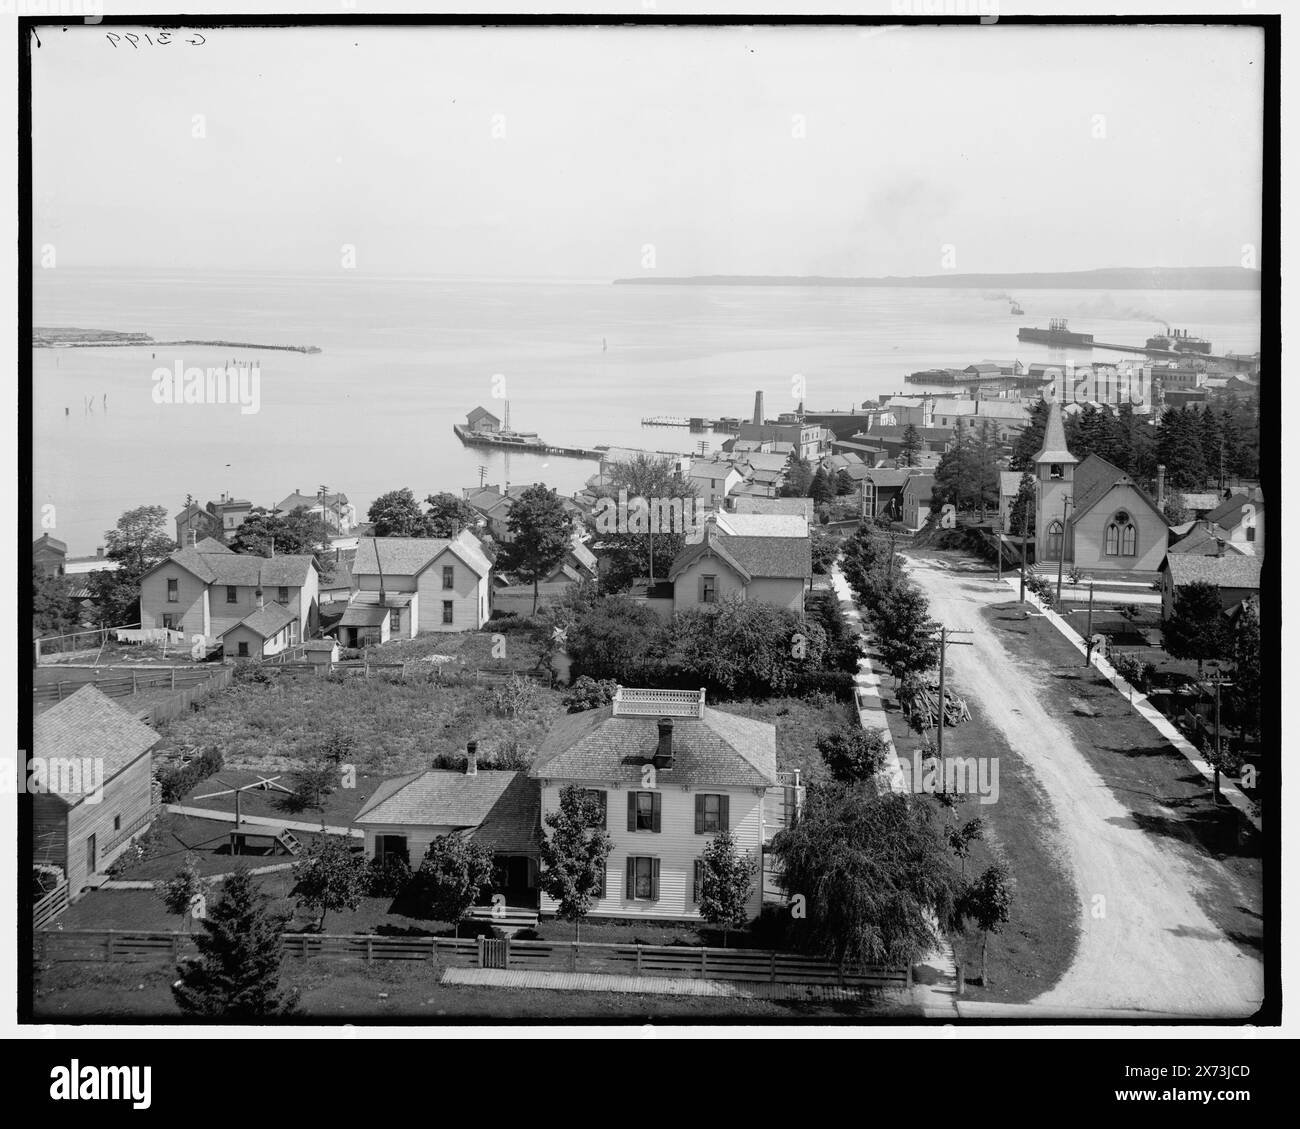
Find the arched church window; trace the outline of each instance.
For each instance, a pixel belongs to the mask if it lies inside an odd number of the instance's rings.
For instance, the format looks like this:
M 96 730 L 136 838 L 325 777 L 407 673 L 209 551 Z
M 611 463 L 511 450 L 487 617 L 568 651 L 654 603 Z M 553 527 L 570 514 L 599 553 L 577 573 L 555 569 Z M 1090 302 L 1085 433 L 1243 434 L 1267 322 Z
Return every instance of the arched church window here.
M 1136 556 L 1136 527 L 1130 515 L 1125 511 L 1118 511 L 1105 529 L 1105 554 L 1111 556 Z
M 1063 536 L 1063 523 L 1059 520 L 1053 520 L 1047 526 L 1046 559 L 1061 560 Z

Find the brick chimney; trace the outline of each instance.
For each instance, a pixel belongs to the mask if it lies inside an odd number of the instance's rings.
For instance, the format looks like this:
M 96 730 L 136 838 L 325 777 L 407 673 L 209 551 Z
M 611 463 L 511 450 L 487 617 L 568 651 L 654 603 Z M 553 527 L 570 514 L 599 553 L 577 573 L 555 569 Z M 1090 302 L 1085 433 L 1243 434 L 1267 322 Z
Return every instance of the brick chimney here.
M 1166 467 L 1162 464 L 1157 465 L 1156 486 L 1157 498 L 1156 496 L 1157 508 L 1163 512 L 1165 500 L 1165 479 Z
M 674 760 L 673 745 L 673 735 L 674 723 L 671 717 L 661 717 L 658 721 L 658 743 L 653 760 L 656 770 L 672 769 Z
M 477 741 L 472 740 L 467 743 L 467 758 L 465 770 L 465 775 L 470 776 L 476 776 L 478 771 L 477 764 Z

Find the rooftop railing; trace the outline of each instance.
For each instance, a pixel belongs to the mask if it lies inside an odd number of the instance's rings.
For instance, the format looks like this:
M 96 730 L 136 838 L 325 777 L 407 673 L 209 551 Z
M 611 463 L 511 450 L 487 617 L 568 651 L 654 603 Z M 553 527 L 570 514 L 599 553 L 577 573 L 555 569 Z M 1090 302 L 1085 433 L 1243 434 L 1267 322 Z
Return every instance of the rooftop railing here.
M 684 717 L 703 718 L 706 692 L 702 687 L 699 691 L 685 690 L 638 688 L 628 688 L 619 686 L 612 701 L 613 716 L 652 717 Z

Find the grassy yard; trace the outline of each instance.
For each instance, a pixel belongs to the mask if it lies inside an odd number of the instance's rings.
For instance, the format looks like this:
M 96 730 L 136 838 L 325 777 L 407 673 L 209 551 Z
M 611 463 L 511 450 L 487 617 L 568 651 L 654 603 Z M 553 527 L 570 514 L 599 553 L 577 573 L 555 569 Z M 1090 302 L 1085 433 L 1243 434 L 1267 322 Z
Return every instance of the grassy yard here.
M 330 826 L 348 826 L 384 776 L 358 770 L 354 787 L 344 788 L 337 781 L 334 790 L 324 797 L 322 808 L 295 809 L 286 805 L 287 794 L 271 789 L 254 788 L 240 793 L 240 811 L 242 816 L 268 817 L 313 824 L 325 823 Z M 177 803 L 182 805 L 234 814 L 235 806 L 233 794 L 211 795 L 228 789 L 256 783 L 268 773 L 224 768 L 212 777 L 200 782 Z M 289 788 L 295 787 L 293 773 L 285 773 L 275 782 Z
M 800 769 L 803 784 L 827 782 L 831 777 L 815 745 L 819 734 L 856 724 L 856 714 L 852 706 L 828 694 L 819 693 L 801 698 L 786 697 L 763 700 L 746 700 L 724 703 L 718 708 L 777 726 L 778 768 L 783 771 Z
M 743 1023 L 868 1022 L 880 1019 L 916 1019 L 916 1009 L 885 997 L 845 1003 L 777 1002 L 629 994 L 443 986 L 438 981 L 441 970 L 428 962 L 405 961 L 377 962 L 368 966 L 360 960 L 289 959 L 283 964 L 282 985 L 301 988 L 301 1022 L 402 1021 L 438 1025 L 464 1021 L 476 1023 Z M 37 972 L 34 1011 L 40 1020 L 63 1022 L 182 1020 L 169 991 L 176 969 L 169 961 L 125 964 L 58 964 Z
M 1070 730 L 1080 750 L 1144 831 L 1180 841 L 1221 863 L 1227 880 L 1216 879 L 1201 900 L 1204 912 L 1239 945 L 1257 950 L 1262 944 L 1262 865 L 1256 836 L 1238 843 L 1236 816 L 1215 809 L 1211 785 L 1139 715 L 1131 713 L 1127 700 L 1094 670 L 1083 668 L 1081 657 L 1043 617 L 1023 618 L 1012 604 L 984 611 L 991 629 L 1013 638 L 1013 646 L 1060 682 L 1062 702 L 1074 699 L 1086 708 L 1060 709 L 1058 718 Z M 1203 872 L 1207 880 L 1223 871 L 1208 868 Z
M 368 679 L 354 674 L 339 679 L 289 672 L 273 672 L 269 683 L 244 682 L 207 699 L 200 708 L 166 725 L 156 757 L 211 745 L 221 749 L 226 765 L 233 769 L 287 772 L 316 755 L 328 738 L 351 740 L 347 759 L 360 772 L 380 778 L 429 767 L 437 754 L 460 754 L 471 737 L 479 741 L 481 763 L 490 767 L 494 753 L 516 748 L 529 758 L 562 708 L 559 693 L 537 683 L 533 701 L 514 716 L 502 716 L 493 707 L 494 686 L 488 684 L 440 685 L 422 678 L 374 674 Z M 463 637 L 461 645 L 481 646 L 482 636 Z M 435 640 L 441 645 L 461 637 L 447 636 Z
M 950 936 L 956 958 L 967 969 L 967 994 L 970 999 L 1023 1003 L 1048 990 L 1068 969 L 1077 944 L 1077 898 L 1069 872 L 1051 848 L 1052 818 L 1049 803 L 1022 760 L 986 720 L 978 702 L 967 699 L 972 719 L 944 732 L 944 756 L 997 758 L 999 793 L 997 803 L 981 804 L 976 796 L 949 810 L 928 796 L 921 801 L 934 805 L 936 821 L 963 824 L 975 818 L 983 820 L 984 840 L 975 842 L 965 865 L 965 877 L 972 878 L 997 860 L 1010 865 L 1018 887 L 1009 924 L 989 941 L 987 987 L 969 981 L 978 977 L 981 934 L 975 928 Z M 897 753 L 909 765 L 922 739 L 912 731 L 891 696 L 892 681 L 887 680 L 886 712 Z

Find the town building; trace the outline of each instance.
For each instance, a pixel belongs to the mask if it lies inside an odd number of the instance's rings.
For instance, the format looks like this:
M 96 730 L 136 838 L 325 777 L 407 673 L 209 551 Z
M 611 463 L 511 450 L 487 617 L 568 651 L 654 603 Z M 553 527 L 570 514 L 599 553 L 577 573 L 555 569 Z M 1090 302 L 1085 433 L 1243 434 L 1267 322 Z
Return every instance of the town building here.
M 1247 599 L 1258 597 L 1262 564 L 1261 557 L 1230 553 L 1219 557 L 1198 555 L 1191 553 L 1169 553 L 1161 568 L 1162 614 L 1166 619 L 1172 614 L 1176 595 L 1180 588 L 1193 583 L 1207 583 L 1217 589 L 1222 610 L 1230 616 Z
M 1206 520 L 1224 531 L 1228 541 L 1244 554 L 1264 556 L 1264 500 L 1258 489 L 1243 493 L 1235 493 L 1206 514 Z
M 1168 551 L 1168 522 L 1154 500 L 1121 469 L 1092 453 L 1081 463 L 1067 450 L 1060 401 L 1052 400 L 1041 449 L 1034 457 L 1037 485 L 1035 530 L 1038 561 L 1055 564 L 1063 559 L 1086 571 L 1157 572 Z
M 33 542 L 32 561 L 34 569 L 44 576 L 64 576 L 68 545 L 48 533 L 44 533 Z
M 309 496 L 296 490 L 276 505 L 274 512 L 280 516 L 286 516 L 301 508 L 310 516 L 316 517 L 329 529 L 339 534 L 349 534 L 357 524 L 356 508 L 344 493 L 326 493 Z
M 156 810 L 152 793 L 152 750 L 160 735 L 89 683 L 34 718 L 32 770 L 44 774 L 39 786 L 32 785 L 32 841 L 34 862 L 59 867 L 67 878 L 70 897 L 75 898 L 89 885 L 94 885 L 132 839 L 146 830 Z
M 803 797 L 797 774 L 777 772 L 776 727 L 708 706 L 704 691 L 619 688 L 610 706 L 560 717 L 542 743 L 528 775 L 539 783 L 541 818 L 559 808 L 561 789 L 572 784 L 598 796 L 612 843 L 604 883 L 592 911 L 593 916 L 699 920 L 701 861 L 706 846 L 720 830 L 730 830 L 738 850 L 755 863 L 754 891 L 745 907 L 751 916 L 758 916 L 766 891 L 774 886 L 769 848 L 774 835 L 792 823 Z M 544 893 L 539 900 L 542 913 L 555 913 L 556 903 Z
M 700 538 L 686 546 L 669 568 L 668 579 L 672 586 L 672 612 L 704 604 L 710 604 L 732 595 L 798 611 L 803 609 L 804 598 L 812 577 L 810 536 L 738 536 L 726 534 L 717 521 L 707 520 Z
M 355 629 L 380 626 L 367 621 L 387 617 L 389 637 L 409 639 L 422 632 L 478 630 L 489 617 L 492 609 L 491 564 L 483 552 L 481 541 L 466 529 L 453 538 L 362 538 L 351 568 L 356 587 L 341 627 Z M 353 646 L 360 645 L 340 635 L 340 643 Z
M 910 474 L 904 483 L 902 495 L 902 523 L 906 529 L 916 531 L 924 527 L 931 513 L 934 476 L 924 474 Z
M 503 894 L 509 907 L 537 908 L 541 835 L 540 790 L 537 781 L 524 772 L 478 769 L 476 744 L 471 742 L 464 771 L 431 769 L 383 781 L 352 821 L 365 834 L 365 855 L 372 859 L 398 858 L 417 870 L 434 838 L 460 835 L 491 850 L 497 871 L 488 894 Z
M 214 645 L 228 630 L 272 604 L 279 604 L 289 615 L 289 646 L 317 633 L 319 626 L 319 570 L 311 554 L 292 554 L 265 558 L 251 554 L 238 554 L 216 541 L 209 538 L 191 547 L 179 549 L 144 573 L 141 579 L 142 628 L 156 627 L 182 631 L 188 641 L 197 635 L 203 636 L 208 646 Z M 260 617 L 254 630 L 265 625 L 266 617 Z

